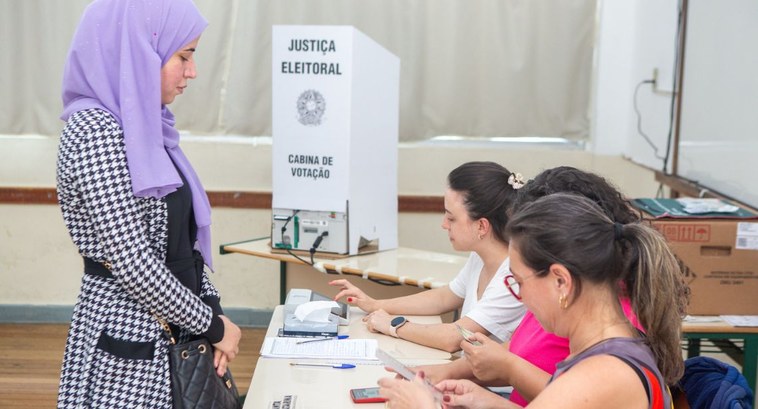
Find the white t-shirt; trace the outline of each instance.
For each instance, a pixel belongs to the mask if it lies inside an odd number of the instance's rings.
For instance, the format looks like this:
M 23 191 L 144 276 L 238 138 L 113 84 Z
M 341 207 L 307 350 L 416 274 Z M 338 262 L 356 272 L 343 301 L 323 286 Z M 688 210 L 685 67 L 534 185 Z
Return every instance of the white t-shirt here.
M 477 290 L 479 277 L 484 264 L 483 260 L 473 251 L 468 260 L 460 272 L 449 284 L 450 290 L 459 297 L 464 298 L 464 303 L 462 309 L 462 315 L 471 319 L 502 341 L 507 341 L 520 322 L 526 311 L 525 306 L 513 296 L 504 283 L 504 277 L 509 274 L 509 258 L 505 259 L 483 292 L 481 299 L 477 299 Z

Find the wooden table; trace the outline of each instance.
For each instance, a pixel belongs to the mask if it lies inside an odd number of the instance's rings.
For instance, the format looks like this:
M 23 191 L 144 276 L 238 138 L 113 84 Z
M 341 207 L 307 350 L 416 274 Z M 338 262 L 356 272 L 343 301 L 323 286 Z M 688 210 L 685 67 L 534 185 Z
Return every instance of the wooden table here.
M 720 320 L 715 322 L 695 323 L 686 321 L 683 325 L 683 336 L 687 341 L 687 358 L 699 356 L 701 352 L 701 340 L 705 339 L 712 340 L 723 351 L 742 366 L 742 372 L 751 388 L 756 387 L 756 373 L 758 365 L 758 327 L 736 327 Z M 730 340 L 743 340 L 743 346 L 741 347 Z
M 327 258 L 317 253 L 314 261 L 319 271 L 330 275 L 329 279 L 334 279 L 336 275 L 360 278 L 386 286 L 398 286 L 403 285 L 423 289 L 446 286 L 459 272 L 468 259 L 462 256 L 400 247 L 396 249 L 339 258 Z M 315 273 L 317 269 L 287 253 L 273 252 L 269 245 L 269 237 L 221 245 L 220 254 L 238 253 L 280 261 L 280 304 L 284 303 L 288 289 L 288 264 L 291 270 L 300 268 L 299 272 L 306 271 Z M 323 293 L 325 288 L 308 283 L 302 286 Z M 309 257 L 302 256 L 303 260 L 310 261 Z

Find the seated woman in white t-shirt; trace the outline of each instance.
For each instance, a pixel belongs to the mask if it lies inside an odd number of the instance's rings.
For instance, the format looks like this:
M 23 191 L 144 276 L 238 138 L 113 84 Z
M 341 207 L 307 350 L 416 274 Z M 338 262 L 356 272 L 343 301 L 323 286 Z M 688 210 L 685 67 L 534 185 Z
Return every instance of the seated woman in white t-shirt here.
M 448 187 L 444 196 L 445 215 L 442 224 L 455 251 L 471 251 L 469 259 L 457 276 L 448 286 L 433 289 L 408 296 L 379 300 L 370 297 L 346 279 L 335 280 L 329 283 L 342 289 L 333 299 L 347 298 L 347 302 L 369 313 L 364 319 L 369 330 L 390 335 L 420 344 L 452 352 L 460 350 L 460 344 L 463 339 L 456 327 L 458 325 L 473 332 L 480 332 L 503 341 L 508 339 L 525 313 L 525 307 L 505 288 L 504 277 L 509 273 L 508 244 L 502 240 L 502 232 L 508 221 L 507 211 L 515 198 L 517 189 L 523 185 L 521 176 L 513 174 L 502 166 L 492 162 L 468 162 L 453 170 L 448 176 Z M 401 315 L 438 315 L 461 308 L 461 318 L 454 323 L 432 324 L 420 324 L 408 321 Z

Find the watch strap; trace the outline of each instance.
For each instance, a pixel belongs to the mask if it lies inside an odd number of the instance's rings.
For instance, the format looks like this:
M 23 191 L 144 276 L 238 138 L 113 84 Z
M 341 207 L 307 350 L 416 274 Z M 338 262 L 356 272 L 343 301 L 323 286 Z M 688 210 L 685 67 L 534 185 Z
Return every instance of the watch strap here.
M 396 337 L 394 338 L 399 338 L 399 335 L 397 334 L 397 330 L 408 322 L 407 319 L 404 319 L 400 324 L 396 326 L 390 325 L 389 331 L 391 336 Z

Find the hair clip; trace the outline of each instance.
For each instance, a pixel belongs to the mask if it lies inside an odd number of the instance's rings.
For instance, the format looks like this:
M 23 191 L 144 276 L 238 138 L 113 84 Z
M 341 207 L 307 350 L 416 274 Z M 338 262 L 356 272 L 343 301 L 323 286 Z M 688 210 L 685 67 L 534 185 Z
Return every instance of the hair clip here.
M 520 173 L 511 173 L 511 174 L 508 179 L 508 184 L 511 185 L 514 190 L 517 190 L 524 186 L 525 184 L 523 177 Z

